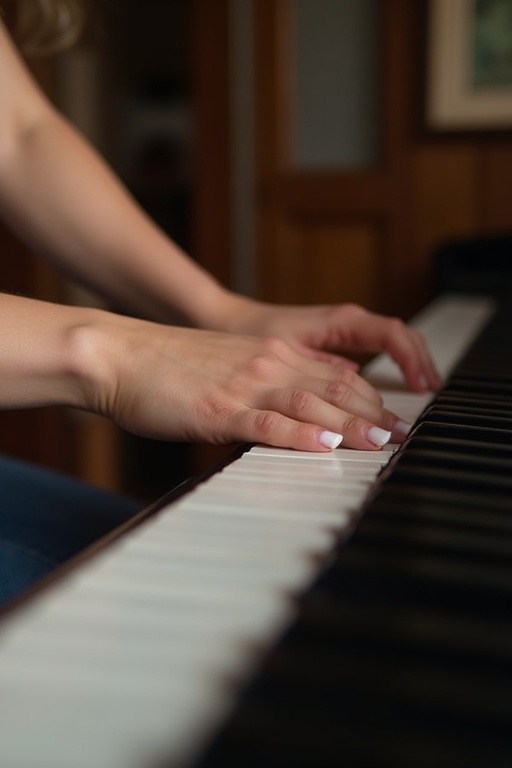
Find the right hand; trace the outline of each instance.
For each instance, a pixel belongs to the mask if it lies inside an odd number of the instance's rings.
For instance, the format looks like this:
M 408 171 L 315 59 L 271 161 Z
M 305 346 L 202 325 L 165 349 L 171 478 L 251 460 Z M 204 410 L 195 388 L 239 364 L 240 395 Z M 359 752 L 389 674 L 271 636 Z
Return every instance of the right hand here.
M 343 434 L 343 446 L 374 451 L 391 437 L 395 442 L 404 438 L 404 426 L 396 415 L 383 408 L 379 394 L 355 372 L 341 363 L 337 365 L 305 357 L 281 339 L 244 336 L 166 326 L 100 312 L 101 321 L 81 328 L 81 368 L 85 383 L 85 407 L 111 418 L 127 430 L 153 438 L 224 444 L 239 442 L 257 442 L 308 451 L 329 450 L 332 435 Z

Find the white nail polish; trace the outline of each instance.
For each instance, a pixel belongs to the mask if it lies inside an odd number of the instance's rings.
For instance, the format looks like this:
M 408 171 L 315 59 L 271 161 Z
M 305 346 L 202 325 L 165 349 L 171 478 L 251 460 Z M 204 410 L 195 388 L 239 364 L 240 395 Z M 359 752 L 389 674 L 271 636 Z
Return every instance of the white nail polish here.
M 325 431 L 320 434 L 318 438 L 318 442 L 325 448 L 334 449 L 339 446 L 343 439 L 343 437 L 341 434 L 335 433 L 329 431 Z
M 378 427 L 374 426 L 369 429 L 367 435 L 368 440 L 376 446 L 381 447 L 388 443 L 391 437 L 391 432 L 382 429 Z

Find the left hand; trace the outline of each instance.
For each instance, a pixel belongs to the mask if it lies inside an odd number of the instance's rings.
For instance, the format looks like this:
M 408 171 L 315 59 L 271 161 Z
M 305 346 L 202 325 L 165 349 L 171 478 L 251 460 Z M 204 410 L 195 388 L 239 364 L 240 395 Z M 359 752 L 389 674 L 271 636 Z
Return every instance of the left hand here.
M 354 304 L 303 306 L 274 305 L 257 302 L 234 295 L 227 323 L 228 329 L 235 332 L 255 335 L 276 336 L 286 341 L 299 352 L 308 357 L 357 370 L 357 364 L 341 355 L 373 353 L 387 353 L 399 366 L 409 387 L 416 392 L 439 389 L 441 382 L 422 335 L 399 319 L 370 312 L 360 306 Z

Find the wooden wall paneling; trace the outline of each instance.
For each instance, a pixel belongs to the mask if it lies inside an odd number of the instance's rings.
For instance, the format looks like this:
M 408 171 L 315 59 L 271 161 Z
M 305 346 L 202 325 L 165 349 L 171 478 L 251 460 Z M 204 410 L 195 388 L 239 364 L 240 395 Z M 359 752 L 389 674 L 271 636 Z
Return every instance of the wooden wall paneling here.
M 265 208 L 260 211 L 259 218 L 259 244 L 260 250 L 259 277 L 260 281 L 259 296 L 266 300 L 276 302 L 297 303 L 303 300 L 301 261 L 300 257 L 302 246 L 300 228 L 295 220 L 287 214 L 276 215 L 274 211 Z
M 481 226 L 484 231 L 495 232 L 501 231 L 511 233 L 512 229 L 512 132 L 507 141 L 503 139 L 492 142 L 486 142 L 481 150 L 482 158 Z
M 421 46 L 422 34 L 422 0 L 386 0 L 381 9 L 382 44 L 383 100 L 382 107 L 383 161 L 387 176 L 390 211 L 383 255 L 379 308 L 382 312 L 407 318 L 419 308 L 424 301 L 423 289 L 415 278 L 413 243 L 413 218 L 411 209 L 413 196 L 413 180 L 411 176 L 411 159 L 413 148 L 418 91 L 421 87 L 421 68 L 417 53 Z
M 349 170 L 341 172 L 333 171 L 318 172 L 314 171 L 302 172 L 293 169 L 276 177 L 266 195 L 265 202 L 276 208 L 288 208 L 298 215 L 324 215 L 328 216 L 341 215 L 370 216 L 391 210 L 392 203 L 389 193 L 389 182 L 386 174 L 379 169 L 355 171 Z
M 383 229 L 379 220 L 370 218 L 315 216 L 302 213 L 298 216 L 293 212 L 279 216 L 267 212 L 260 217 L 261 234 L 266 228 L 267 254 L 273 254 L 273 267 L 269 263 L 265 288 L 262 292 L 267 299 L 289 303 L 316 303 L 357 302 L 367 306 L 377 306 L 381 281 L 381 260 Z
M 376 221 L 386 217 L 390 207 L 387 180 L 378 172 L 337 174 L 321 173 L 303 174 L 292 171 L 277 177 L 269 187 L 260 209 L 260 294 L 269 300 L 310 303 L 319 302 L 364 301 L 377 308 L 380 294 L 369 287 L 374 284 L 379 261 L 374 250 L 372 259 L 362 258 L 360 245 L 363 239 L 372 240 L 382 254 L 383 240 L 372 236 Z M 291 277 L 294 272 L 309 276 L 300 283 Z M 366 264 L 373 274 L 361 275 L 361 264 Z M 353 291 L 349 277 L 353 275 Z M 293 238 L 288 232 L 293 228 Z
M 254 0 L 252 12 L 254 23 L 255 121 L 255 181 L 256 271 L 256 294 L 265 300 L 291 302 L 296 301 L 294 284 L 291 278 L 295 269 L 295 255 L 299 247 L 295 230 L 288 222 L 289 215 L 286 209 L 286 194 L 279 203 L 276 199 L 276 185 L 286 177 L 283 172 L 288 169 L 291 152 L 291 125 L 292 60 L 291 55 L 292 21 L 291 3 L 286 0 L 276 3 L 271 0 Z
M 192 43 L 191 60 L 193 91 L 193 103 L 195 175 L 193 200 L 192 255 L 199 263 L 226 285 L 230 285 L 233 273 L 230 207 L 231 195 L 230 76 L 230 0 L 192 0 Z M 199 474 L 224 458 L 233 447 L 202 445 L 193 445 L 190 452 L 190 470 L 192 474 Z
M 191 61 L 193 85 L 193 116 L 195 129 L 194 146 L 195 167 L 192 238 L 192 256 L 226 285 L 231 281 L 231 235 L 229 202 L 231 197 L 230 176 L 230 78 L 229 71 L 230 27 L 229 0 L 192 0 L 192 48 Z
M 257 196 L 266 195 L 268 182 L 273 180 L 278 172 L 284 169 L 289 169 L 292 152 L 291 138 L 292 134 L 291 127 L 294 88 L 293 69 L 293 13 L 290 0 L 253 0 L 255 71 L 255 106 L 256 140 L 255 155 Z
M 381 245 L 378 230 L 370 225 L 367 220 L 359 221 L 333 222 L 330 226 L 328 221 L 310 222 L 306 220 L 302 228 L 303 251 L 302 255 L 303 273 L 302 278 L 304 301 L 316 303 L 356 302 L 366 306 L 375 306 L 378 300 L 378 276 Z
M 446 240 L 459 237 L 468 237 L 478 234 L 478 223 L 480 214 L 481 180 L 481 166 L 478 155 L 473 145 L 467 142 L 454 144 L 450 142 L 425 144 L 417 149 L 413 158 L 413 224 L 414 238 L 412 251 L 414 261 L 413 265 L 418 289 L 423 288 L 425 301 L 429 297 L 432 260 L 434 254 L 439 245 Z

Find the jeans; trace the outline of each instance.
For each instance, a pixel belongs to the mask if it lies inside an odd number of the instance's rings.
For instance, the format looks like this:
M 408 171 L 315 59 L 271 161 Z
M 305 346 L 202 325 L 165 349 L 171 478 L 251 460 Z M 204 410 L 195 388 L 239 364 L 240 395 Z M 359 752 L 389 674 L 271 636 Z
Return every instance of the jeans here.
M 138 512 L 142 506 L 140 502 L 96 489 L 69 477 L 5 457 L 0 457 L 0 606 L 30 587 L 58 566 Z

